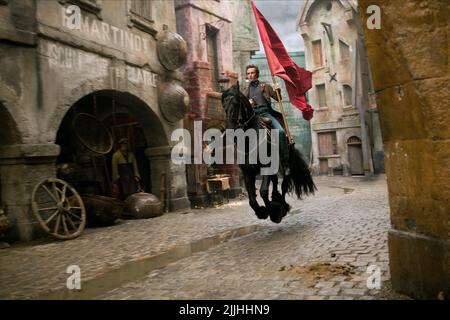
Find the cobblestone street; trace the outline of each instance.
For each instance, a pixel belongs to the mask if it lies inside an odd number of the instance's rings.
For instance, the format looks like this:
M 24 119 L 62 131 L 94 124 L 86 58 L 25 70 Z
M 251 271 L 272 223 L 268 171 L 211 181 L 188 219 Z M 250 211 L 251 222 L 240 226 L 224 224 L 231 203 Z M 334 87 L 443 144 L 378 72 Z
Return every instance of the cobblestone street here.
M 400 299 L 407 298 L 390 292 L 388 264 L 387 237 L 389 218 L 385 176 L 370 178 L 316 177 L 319 190 L 316 195 L 301 201 L 289 200 L 293 208 L 288 216 L 278 225 L 255 219 L 246 200 L 232 202 L 221 207 L 194 211 L 188 214 L 172 213 L 154 219 L 129 221 L 107 228 L 86 230 L 80 238 L 71 241 L 46 243 L 23 247 L 14 247 L 0 251 L 0 297 L 4 299 L 27 298 L 87 298 L 110 299 Z M 67 276 L 66 267 L 72 264 L 80 265 L 82 275 L 82 290 L 76 295 L 65 288 Z M 373 274 L 367 272 L 368 265 L 375 265 L 381 276 L 381 290 L 367 288 L 367 278 Z
M 389 280 L 387 242 L 387 232 L 389 223 L 386 187 L 384 177 L 379 177 L 372 181 L 365 181 L 361 178 L 329 178 L 321 177 L 316 179 L 320 190 L 317 195 L 302 202 L 298 201 L 294 205 L 297 209 L 279 225 L 271 225 L 265 229 L 226 243 L 173 264 L 161 270 L 155 270 L 142 279 L 111 291 L 101 298 L 114 299 L 313 299 L 371 299 L 382 298 L 381 293 L 389 288 Z M 372 264 L 381 269 L 381 290 L 368 290 L 367 285 L 367 266 Z

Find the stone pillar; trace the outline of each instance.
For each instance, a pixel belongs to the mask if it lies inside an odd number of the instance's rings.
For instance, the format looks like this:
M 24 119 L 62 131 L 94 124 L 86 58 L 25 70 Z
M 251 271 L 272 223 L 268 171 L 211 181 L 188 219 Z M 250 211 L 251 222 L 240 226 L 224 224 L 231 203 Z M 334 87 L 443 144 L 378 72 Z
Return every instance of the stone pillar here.
M 56 169 L 55 164 L 56 158 L 60 151 L 60 146 L 53 144 L 27 145 L 22 144 L 18 145 L 0 146 L 0 174 L 1 196 L 1 202 L 12 227 L 6 233 L 8 240 L 14 241 L 21 240 L 28 241 L 37 237 L 41 233 L 40 226 L 35 219 L 31 211 L 31 198 L 33 189 L 38 183 L 47 178 L 56 177 Z
M 318 136 L 317 132 L 312 129 L 311 127 L 312 152 L 312 154 L 310 162 L 312 163 L 311 165 L 311 169 L 313 174 L 318 175 L 320 174 L 320 168 L 319 151 Z
M 450 120 L 449 103 L 450 99 L 449 30 L 448 20 L 450 8 L 447 0 L 416 0 L 394 1 L 382 0 L 375 2 L 381 10 L 381 29 L 367 29 L 367 7 L 374 2 L 370 0 L 361 0 L 359 12 L 366 39 L 375 88 L 385 149 L 385 162 L 388 185 L 392 227 L 389 233 L 389 251 L 391 278 L 393 289 L 420 299 L 434 299 L 450 294 L 450 154 Z
M 194 137 L 194 121 L 202 121 L 202 135 L 205 128 L 207 109 L 208 108 L 207 99 L 208 93 L 212 92 L 211 83 L 210 66 L 208 62 L 200 61 L 194 61 L 191 69 L 185 71 L 185 83 L 183 84 L 190 97 L 190 109 L 191 117 L 185 118 L 185 127 L 190 131 L 191 137 Z M 189 199 L 193 206 L 206 206 L 209 202 L 206 190 L 207 176 L 207 166 L 204 164 L 193 164 L 185 166 L 188 172 L 187 179 L 189 186 Z
M 371 121 L 373 148 L 373 158 L 374 174 L 385 173 L 384 164 L 384 151 L 383 146 L 382 137 L 379 120 L 379 114 L 377 109 L 373 110 L 369 110 L 371 117 Z
M 150 162 L 151 170 L 152 193 L 158 197 L 160 197 L 160 192 L 162 187 L 161 182 L 161 174 L 165 174 L 167 183 L 165 187 L 166 189 L 166 199 L 165 199 L 168 211 L 174 211 L 182 209 L 190 208 L 190 203 L 187 197 L 187 190 L 185 165 L 176 165 L 171 160 L 171 149 L 168 145 L 164 147 L 159 147 L 147 148 L 145 152 Z

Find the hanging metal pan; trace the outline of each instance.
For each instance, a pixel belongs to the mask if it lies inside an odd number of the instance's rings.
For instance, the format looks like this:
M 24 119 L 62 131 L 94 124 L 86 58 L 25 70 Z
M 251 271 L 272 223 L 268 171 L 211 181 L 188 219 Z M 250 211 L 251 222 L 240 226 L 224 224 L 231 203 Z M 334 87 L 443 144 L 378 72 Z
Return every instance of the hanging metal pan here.
M 79 113 L 74 117 L 73 124 L 73 129 L 77 139 L 79 143 L 91 153 L 98 155 L 103 155 L 107 154 L 112 150 L 113 146 L 113 139 L 109 131 L 101 121 L 92 115 L 85 113 Z

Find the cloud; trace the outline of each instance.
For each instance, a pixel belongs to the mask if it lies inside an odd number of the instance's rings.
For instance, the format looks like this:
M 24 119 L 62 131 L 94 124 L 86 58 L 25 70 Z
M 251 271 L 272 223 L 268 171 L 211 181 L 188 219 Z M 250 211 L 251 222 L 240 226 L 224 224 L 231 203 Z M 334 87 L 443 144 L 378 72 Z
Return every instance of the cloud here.
M 288 51 L 303 51 L 304 49 L 303 39 L 296 30 L 296 21 L 299 13 L 305 2 L 301 0 L 255 0 L 255 4 L 271 25 L 278 35 Z M 260 41 L 261 52 L 263 52 L 263 47 Z

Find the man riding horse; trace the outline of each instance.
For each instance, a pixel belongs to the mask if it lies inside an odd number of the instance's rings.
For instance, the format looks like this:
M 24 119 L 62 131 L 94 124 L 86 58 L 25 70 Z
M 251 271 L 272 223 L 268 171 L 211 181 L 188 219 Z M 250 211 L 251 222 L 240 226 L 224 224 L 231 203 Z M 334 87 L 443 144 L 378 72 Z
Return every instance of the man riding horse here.
M 288 164 L 289 156 L 288 143 L 283 123 L 281 114 L 273 109 L 271 105 L 271 98 L 272 98 L 279 102 L 278 97 L 281 99 L 280 89 L 276 84 L 274 89 L 270 84 L 259 81 L 259 68 L 255 65 L 250 64 L 246 68 L 246 76 L 249 81 L 249 85 L 243 89 L 243 93 L 248 99 L 260 121 L 266 124 L 269 128 L 278 129 L 279 135 L 279 144 L 280 164 L 285 176 L 289 174 L 289 168 Z M 279 93 L 277 96 L 276 89 Z
M 316 189 L 308 166 L 300 152 L 291 143 L 289 146 L 277 112 L 270 107 L 270 97 L 274 97 L 274 89 L 266 85 L 262 85 L 254 82 L 244 91 L 248 95 L 246 96 L 241 92 L 238 83 L 223 91 L 221 99 L 226 117 L 226 129 L 247 131 L 249 130 L 268 129 L 269 136 L 273 128 L 279 129 L 280 139 L 280 158 L 287 158 L 279 162 L 286 162 L 279 167 L 282 178 L 281 194 L 278 190 L 278 174 L 262 174 L 262 167 L 268 166 L 259 160 L 255 163 L 250 162 L 250 153 L 245 151 L 246 157 L 245 162 L 239 164 L 244 180 L 249 199 L 249 204 L 259 219 L 266 219 L 270 216 L 271 221 L 279 223 L 291 208 L 285 199 L 286 193 L 295 194 L 299 200 L 304 195 L 314 194 Z M 264 202 L 262 207 L 257 200 L 255 183 L 257 174 L 261 174 L 260 195 Z M 269 197 L 269 187 L 272 183 L 272 198 Z M 270 139 L 265 142 L 269 144 L 279 139 Z M 251 72 L 258 70 L 252 67 L 246 70 Z M 257 80 L 256 72 L 253 80 Z M 258 141 L 257 148 L 261 146 Z M 265 124 L 270 121 L 270 126 Z M 246 148 L 252 147 L 248 144 Z
M 277 86 L 274 88 L 268 84 L 259 82 L 259 69 L 254 65 L 247 65 L 246 70 L 247 78 L 250 82 L 248 87 L 241 92 L 239 82 L 224 91 L 221 98 L 226 117 L 226 123 L 227 129 L 249 131 L 247 130 L 270 129 L 267 133 L 270 138 L 274 128 L 278 131 L 280 139 L 267 139 L 267 143 L 273 147 L 275 142 L 279 140 L 278 148 L 280 161 L 279 172 L 282 177 L 281 194 L 278 190 L 278 173 L 270 174 L 263 174 L 262 170 L 266 164 L 260 158 L 255 165 L 249 159 L 248 152 L 246 162 L 239 165 L 243 175 L 250 205 L 259 219 L 266 219 L 270 216 L 271 221 L 279 223 L 291 208 L 285 199 L 286 194 L 296 195 L 299 200 L 305 195 L 314 194 L 316 188 L 308 165 L 300 152 L 295 146 L 288 129 L 283 127 L 282 123 L 287 126 L 284 113 L 284 108 L 279 100 L 282 115 L 271 108 L 271 99 L 281 100 Z M 294 106 L 303 112 L 303 117 L 307 120 L 312 119 L 313 111 L 311 106 L 307 104 L 305 93 L 311 88 L 312 73 L 296 65 L 271 26 L 251 0 L 251 5 L 256 19 L 261 41 L 263 45 L 271 75 L 281 77 L 285 82 L 290 101 Z M 257 200 L 255 183 L 258 173 L 262 177 L 260 193 L 265 205 L 260 205 Z M 269 184 L 272 184 L 272 198 L 269 197 Z M 262 142 L 261 147 L 266 148 L 266 144 Z M 271 157 L 275 156 L 271 152 Z

